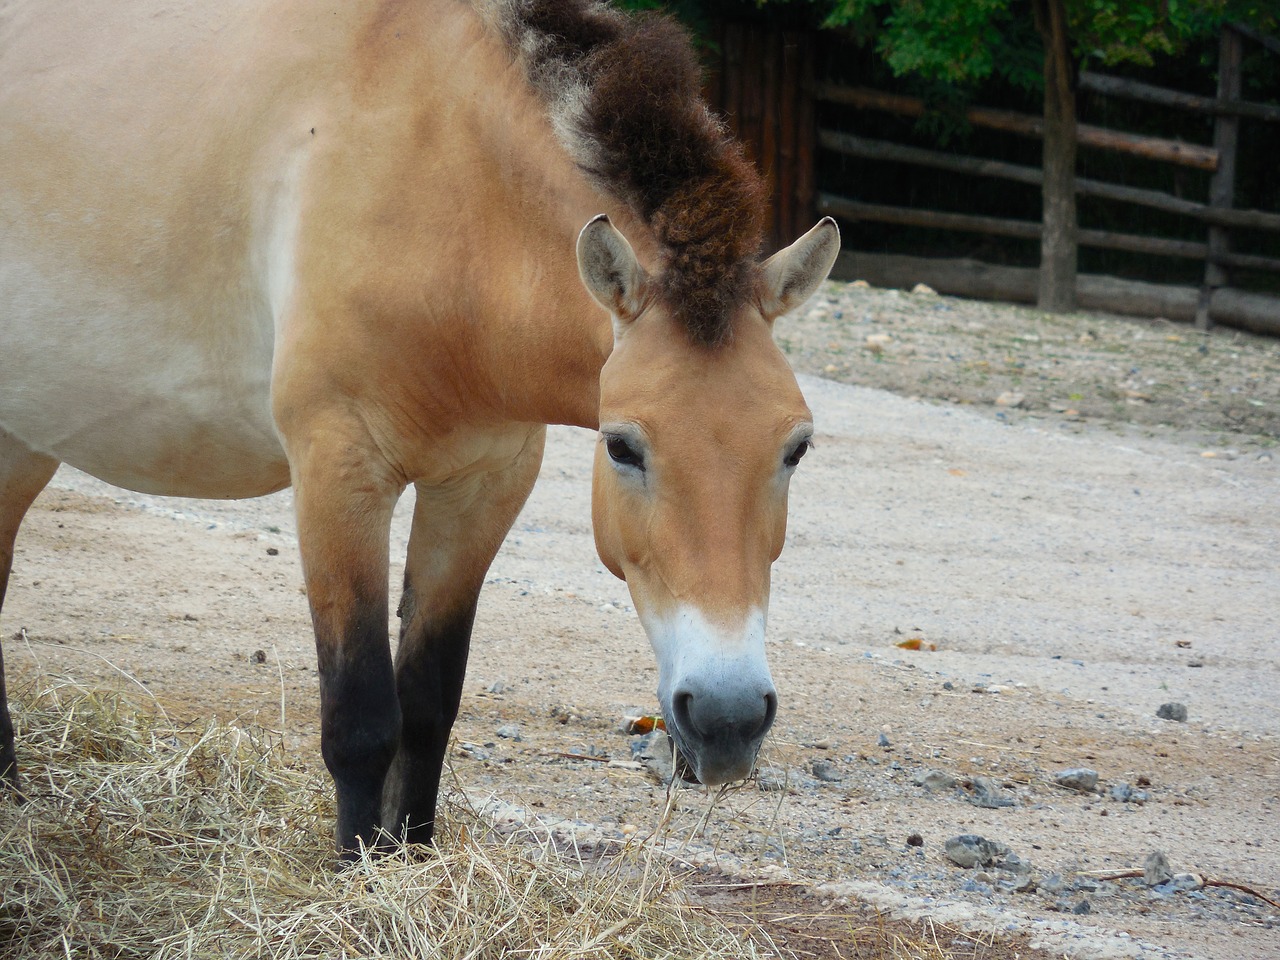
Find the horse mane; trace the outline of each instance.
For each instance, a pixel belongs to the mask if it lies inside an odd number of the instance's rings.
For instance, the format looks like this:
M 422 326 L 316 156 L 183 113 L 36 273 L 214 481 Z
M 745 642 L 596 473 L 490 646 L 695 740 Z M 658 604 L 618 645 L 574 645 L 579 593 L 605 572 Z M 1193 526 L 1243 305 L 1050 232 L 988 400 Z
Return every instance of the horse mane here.
M 749 277 L 762 240 L 765 189 L 759 174 L 701 99 L 701 69 L 688 34 L 670 18 L 649 14 L 632 17 L 590 0 L 488 0 L 504 35 L 531 83 L 546 100 L 558 139 L 594 186 L 628 206 L 650 228 L 663 253 L 659 292 L 695 343 L 711 347 L 727 341 L 732 333 L 732 318 L 749 291 Z

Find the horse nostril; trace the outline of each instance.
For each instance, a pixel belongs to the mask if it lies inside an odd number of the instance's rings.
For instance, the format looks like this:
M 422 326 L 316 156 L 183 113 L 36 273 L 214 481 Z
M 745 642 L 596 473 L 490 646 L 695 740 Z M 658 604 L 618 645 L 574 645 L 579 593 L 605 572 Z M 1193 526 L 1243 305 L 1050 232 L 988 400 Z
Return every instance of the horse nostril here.
M 704 697 L 703 701 L 695 702 L 694 694 L 689 691 L 676 692 L 672 700 L 672 709 L 675 726 L 688 737 L 701 740 L 731 732 L 733 736 L 740 736 L 748 741 L 763 737 L 774 721 L 777 708 L 776 693 L 771 690 L 763 694 L 763 708 L 759 713 L 749 707 L 722 715 L 717 708 L 723 709 L 724 705 Z
M 761 737 L 770 729 L 775 718 L 777 709 L 777 697 L 775 692 L 771 690 L 764 695 L 765 705 L 765 714 L 760 726 L 756 732 L 756 736 Z
M 693 693 L 687 692 L 677 692 L 673 698 L 672 705 L 676 727 L 681 731 L 685 731 L 688 735 L 701 737 L 701 733 L 693 722 L 692 709 Z

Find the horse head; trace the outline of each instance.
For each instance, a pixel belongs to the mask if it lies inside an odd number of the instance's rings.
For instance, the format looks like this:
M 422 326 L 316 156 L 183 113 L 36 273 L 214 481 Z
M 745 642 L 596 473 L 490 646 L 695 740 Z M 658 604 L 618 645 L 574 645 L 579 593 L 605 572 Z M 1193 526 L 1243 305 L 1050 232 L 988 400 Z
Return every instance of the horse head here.
M 671 285 L 646 271 L 621 233 L 601 216 L 585 226 L 578 240 L 578 264 L 586 288 L 613 317 L 614 345 L 600 375 L 599 439 L 593 475 L 593 525 L 598 554 L 607 568 L 626 582 L 658 661 L 660 702 L 669 732 L 689 772 L 706 785 L 718 785 L 747 776 L 776 712 L 777 696 L 766 658 L 765 637 L 771 566 L 784 547 L 789 480 L 812 442 L 813 420 L 790 366 L 772 338 L 773 320 L 808 299 L 826 277 L 838 252 L 839 236 L 834 222 L 827 218 L 788 248 L 740 273 L 741 289 L 722 332 L 711 338 L 691 331 L 687 303 L 676 302 Z

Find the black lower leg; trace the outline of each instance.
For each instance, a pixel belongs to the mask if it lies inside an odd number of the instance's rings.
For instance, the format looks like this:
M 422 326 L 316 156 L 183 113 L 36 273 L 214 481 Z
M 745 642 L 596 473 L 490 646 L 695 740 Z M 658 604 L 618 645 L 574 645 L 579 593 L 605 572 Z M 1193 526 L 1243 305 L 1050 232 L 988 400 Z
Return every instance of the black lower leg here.
M 433 836 L 440 780 L 450 733 L 458 713 L 476 607 L 474 600 L 457 614 L 433 618 L 429 611 L 415 612 L 411 590 L 407 587 L 401 609 L 402 631 L 396 666 L 396 685 L 402 716 L 402 735 L 398 751 L 387 779 L 383 823 L 408 843 L 430 843 Z
M 8 787 L 18 799 L 22 797 L 16 759 L 14 730 L 9 710 L 2 648 L 0 651 L 0 783 Z
M 378 842 L 384 781 L 399 741 L 401 720 L 385 627 L 385 612 L 369 611 L 357 616 L 342 640 L 334 642 L 334 638 L 319 638 L 322 724 L 322 754 L 334 781 L 337 801 L 337 849 L 346 860 L 355 856 L 361 843 L 369 847 Z

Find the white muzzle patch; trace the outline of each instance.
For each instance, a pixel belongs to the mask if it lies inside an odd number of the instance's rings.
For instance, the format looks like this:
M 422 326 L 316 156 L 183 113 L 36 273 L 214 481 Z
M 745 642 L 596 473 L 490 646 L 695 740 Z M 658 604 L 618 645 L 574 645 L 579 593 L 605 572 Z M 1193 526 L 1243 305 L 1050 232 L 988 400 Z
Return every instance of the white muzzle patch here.
M 764 642 L 766 618 L 764 610 L 751 610 L 740 627 L 732 630 L 710 622 L 698 608 L 683 605 L 666 617 L 640 616 L 656 655 L 659 669 L 659 698 L 669 734 L 693 774 L 704 784 L 714 786 L 744 778 L 751 773 L 759 748 L 773 721 L 778 700 L 766 659 Z

